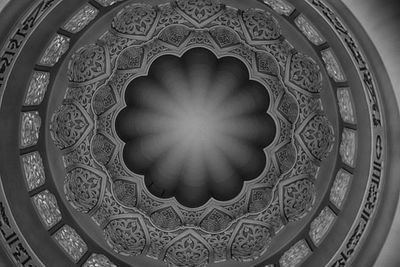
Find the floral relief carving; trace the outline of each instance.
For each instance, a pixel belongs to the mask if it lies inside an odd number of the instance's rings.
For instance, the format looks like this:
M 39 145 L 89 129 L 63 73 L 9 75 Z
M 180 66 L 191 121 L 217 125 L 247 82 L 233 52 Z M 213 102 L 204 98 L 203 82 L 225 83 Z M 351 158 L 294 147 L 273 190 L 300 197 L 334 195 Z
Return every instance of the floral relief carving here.
M 141 67 L 143 60 L 144 52 L 142 48 L 139 48 L 133 47 L 127 49 L 120 55 L 118 65 L 118 69 L 120 70 L 137 69 Z
M 192 267 L 199 266 L 205 266 L 209 261 L 210 256 L 210 252 L 206 245 L 204 240 L 189 232 L 176 240 L 172 241 L 172 245 L 168 247 L 164 260 L 168 263 L 177 266 L 188 266 Z
M 196 23 L 200 24 L 205 21 L 209 19 L 215 15 L 222 10 L 221 4 L 215 0 L 177 0 L 177 4 L 180 10 L 181 10 L 192 20 Z
M 112 27 L 119 33 L 140 37 L 147 37 L 149 34 L 156 20 L 157 16 L 157 11 L 152 7 L 148 5 L 138 4 L 134 4 L 127 7 L 120 12 L 114 19 L 112 23 Z
M 264 210 L 267 205 L 269 204 L 272 199 L 272 189 L 269 187 L 259 187 L 261 188 L 257 188 L 251 189 L 250 199 L 249 202 L 249 212 L 258 212 Z
M 137 185 L 134 183 L 129 181 L 121 180 L 116 180 L 118 181 L 114 182 L 114 186 L 113 191 L 117 201 L 128 207 L 135 207 L 137 203 Z
M 253 261 L 267 251 L 276 233 L 284 229 L 287 223 L 300 220 L 312 209 L 316 193 L 314 182 L 318 169 L 314 159 L 322 161 L 328 156 L 335 136 L 332 125 L 323 111 L 319 93 L 322 89 L 322 76 L 318 64 L 310 57 L 297 52 L 281 33 L 277 20 L 270 14 L 262 10 L 252 9 L 242 11 L 213 0 L 179 0 L 173 3 L 154 6 L 143 4 L 134 4 L 124 7 L 113 19 L 111 29 L 100 38 L 97 43 L 78 49 L 69 66 L 69 89 L 66 98 L 52 117 L 50 129 L 54 143 L 61 151 L 67 171 L 64 188 L 66 197 L 72 206 L 80 212 L 88 213 L 103 231 L 107 242 L 116 252 L 126 256 L 145 255 L 163 261 L 172 266 L 204 266 L 218 261 L 233 260 L 243 262 Z M 163 199 L 148 191 L 143 174 L 134 172 L 128 168 L 123 156 L 124 147 L 131 145 L 117 136 L 116 123 L 118 116 L 131 99 L 124 99 L 128 84 L 132 81 L 143 80 L 149 75 L 150 64 L 164 55 L 180 57 L 196 48 L 204 48 L 214 53 L 217 58 L 233 57 L 241 61 L 247 74 L 262 85 L 269 97 L 263 113 L 269 113 L 280 136 L 274 139 L 265 151 L 268 155 L 267 168 L 259 178 L 246 181 L 246 188 L 228 201 L 211 198 L 202 207 L 190 208 L 181 204 L 173 197 Z M 156 97 L 146 98 L 149 102 L 156 101 Z
M 79 108 L 77 104 L 70 103 L 63 105 L 57 110 L 52 119 L 51 130 L 52 136 L 55 143 L 60 149 L 64 149 L 70 147 L 74 145 L 86 135 L 91 126 L 90 120 L 83 110 Z
M 240 42 L 239 39 L 235 33 L 230 30 L 226 28 L 220 27 L 222 28 L 214 28 L 210 30 L 210 33 L 214 40 L 218 45 L 221 48 L 225 48 L 230 47 L 236 45 Z
M 114 153 L 116 146 L 111 140 L 102 134 L 98 134 L 93 137 L 91 145 L 92 149 L 93 156 L 96 160 L 98 162 L 103 165 L 106 165 L 111 159 Z
M 115 94 L 112 87 L 110 86 L 104 86 L 98 90 L 93 98 L 92 104 L 93 108 L 94 111 L 96 115 L 101 115 L 108 111 L 110 109 L 117 104 L 117 102 Z
M 289 81 L 298 87 L 307 92 L 314 93 L 320 93 L 322 86 L 322 75 L 320 71 L 320 67 L 309 57 L 301 53 L 297 53 L 292 56 L 290 66 L 289 77 Z
M 151 216 L 151 218 L 155 225 L 163 229 L 172 230 L 173 230 L 179 227 L 182 223 L 180 216 L 177 213 L 172 207 L 166 207 L 168 208 L 163 208 L 160 210 L 154 212 Z
M 222 14 L 215 19 L 216 22 L 222 26 L 224 26 L 228 27 L 233 30 L 238 34 L 241 36 L 243 35 L 242 30 L 242 26 L 240 17 L 239 12 L 239 10 L 235 8 L 227 6 L 224 10 L 223 8 Z
M 69 67 L 69 81 L 74 82 L 80 83 L 92 80 L 101 76 L 105 74 L 107 70 L 107 66 L 106 57 L 107 57 L 105 48 L 101 46 L 97 45 L 89 45 L 82 48 L 75 53 L 72 57 Z
M 189 36 L 190 32 L 190 31 L 187 27 L 178 25 L 174 25 L 169 27 L 162 31 L 159 37 L 160 39 L 161 40 L 176 47 L 180 47 Z
M 241 223 L 235 233 L 231 247 L 231 253 L 233 258 L 239 261 L 250 261 L 255 259 L 259 257 L 262 253 L 262 252 L 268 248 L 272 238 L 270 230 L 266 225 L 258 224 L 253 223 L 255 222 L 245 222 Z
M 333 130 L 328 120 L 325 116 L 317 115 L 307 122 L 305 126 L 302 130 L 300 134 L 301 139 L 305 145 L 306 148 L 312 156 L 318 160 L 324 159 L 331 150 L 334 141 Z
M 156 30 L 157 32 L 162 29 L 164 29 L 168 26 L 176 24 L 179 25 L 183 25 L 187 23 L 187 21 L 177 9 L 170 3 L 166 3 L 162 5 L 158 5 L 160 16 Z
M 64 190 L 67 200 L 79 211 L 86 213 L 90 211 L 95 207 L 98 202 L 101 195 L 102 177 L 89 170 L 78 167 L 74 169 L 68 173 L 65 181 Z
M 200 226 L 201 227 L 206 230 L 210 232 L 217 232 L 227 228 L 228 224 L 231 222 L 232 218 L 227 214 L 217 209 L 213 209 L 210 213 L 207 214 L 205 218 L 201 221 Z
M 296 99 L 291 95 L 287 93 L 282 96 L 282 97 L 280 101 L 278 109 L 283 116 L 291 123 L 295 123 L 297 119 L 299 114 L 298 103 Z
M 278 39 L 281 35 L 279 26 L 275 19 L 272 16 L 272 15 L 262 10 L 252 9 L 248 9 L 242 14 L 244 24 L 248 32 L 251 41 L 256 41 L 265 42 Z
M 257 53 L 256 55 L 257 67 L 259 72 L 265 74 L 276 76 L 279 74 L 279 67 L 276 61 L 273 56 L 267 53 Z
M 140 255 L 146 247 L 148 243 L 146 234 L 141 222 L 138 218 L 120 218 L 111 221 L 105 228 L 106 239 L 116 252 L 126 255 Z
M 288 143 L 280 148 L 276 153 L 276 159 L 281 173 L 285 173 L 292 169 L 296 162 L 296 150 L 295 146 L 291 143 Z
M 310 180 L 306 178 L 302 178 L 298 179 L 296 177 L 294 181 L 282 186 L 281 189 L 282 207 L 284 215 L 288 221 L 295 221 L 301 218 L 311 209 L 314 199 L 315 194 L 314 189 L 315 191 L 314 183 Z

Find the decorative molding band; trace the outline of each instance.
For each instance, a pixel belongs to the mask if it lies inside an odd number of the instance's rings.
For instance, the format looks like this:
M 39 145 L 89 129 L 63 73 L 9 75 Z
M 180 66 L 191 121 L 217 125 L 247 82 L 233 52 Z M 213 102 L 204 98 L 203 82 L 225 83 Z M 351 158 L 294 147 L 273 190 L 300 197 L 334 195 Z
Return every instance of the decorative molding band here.
M 382 105 L 376 83 L 376 79 L 373 74 L 368 61 L 363 50 L 347 26 L 340 17 L 325 1 L 319 0 L 308 0 L 308 2 L 326 21 L 336 33 L 344 45 L 358 72 L 363 85 L 366 97 L 369 104 L 369 110 L 371 125 L 372 147 L 371 160 L 367 188 L 364 195 L 363 201 L 355 221 L 342 245 L 331 260 L 327 266 L 346 266 L 350 265 L 359 250 L 363 240 L 366 238 L 366 234 L 370 231 L 370 222 L 375 219 L 376 209 L 381 198 L 381 193 L 382 179 L 385 175 L 384 168 L 386 161 L 386 150 L 387 144 L 384 138 L 385 132 L 385 126 L 382 112 Z
M 27 266 L 34 267 L 45 266 L 40 260 L 29 245 L 18 227 L 12 214 L 10 207 L 6 198 L 1 179 L 0 176 L 0 239 L 3 244 L 3 246 L 7 251 L 8 255 L 17 266 Z
M 356 259 L 366 242 L 367 238 L 373 229 L 374 221 L 380 219 L 377 215 L 381 201 L 387 200 L 383 194 L 385 179 L 389 179 L 394 177 L 385 177 L 390 171 L 387 166 L 391 164 L 389 155 L 390 149 L 388 146 L 389 139 L 386 139 L 388 135 L 389 124 L 386 120 L 388 115 L 384 112 L 384 108 L 381 97 L 386 95 L 380 92 L 379 88 L 381 76 L 373 72 L 373 65 L 357 39 L 355 34 L 351 30 L 351 24 L 346 25 L 334 7 L 330 0 L 307 0 L 306 3 L 323 18 L 336 35 L 344 47 L 358 73 L 359 80 L 362 85 L 366 101 L 368 105 L 369 127 L 371 127 L 370 139 L 371 143 L 371 152 L 369 163 L 368 177 L 364 177 L 365 181 L 365 187 L 359 196 L 363 193 L 361 205 L 354 209 L 358 209 L 356 218 L 352 225 L 348 225 L 348 231 L 340 246 L 336 245 L 337 251 L 328 255 L 333 255 L 332 259 L 326 258 L 327 266 L 331 267 L 346 266 L 350 266 Z M 305 15 L 297 11 L 295 4 L 289 4 L 296 1 L 274 0 L 258 0 L 271 8 L 271 12 L 275 12 L 291 23 L 297 26 L 298 32 L 303 34 L 310 42 L 317 52 L 320 60 L 325 63 L 326 70 L 331 78 L 330 81 L 333 86 L 335 95 L 338 89 L 339 108 L 342 108 L 338 114 L 342 119 L 340 128 L 349 129 L 355 133 L 355 137 L 351 144 L 355 147 L 355 155 L 352 159 L 355 165 L 357 162 L 357 142 L 360 132 L 357 131 L 357 124 L 359 121 L 355 113 L 355 100 L 346 78 L 350 79 L 349 75 L 345 76 L 341 65 L 340 58 L 336 58 L 333 49 L 330 59 L 334 59 L 335 63 L 326 59 L 321 51 L 326 51 L 331 49 L 326 41 L 328 36 L 323 36 Z M 31 7 L 26 9 L 26 13 L 17 18 L 15 25 L 10 31 L 9 35 L 3 39 L 4 43 L 0 51 L 0 107 L 3 103 L 3 96 L 8 85 L 9 79 L 17 60 L 29 39 L 31 38 L 37 28 L 45 19 L 63 0 L 34 0 Z M 286 256 L 299 264 L 310 259 L 323 238 L 327 237 L 330 230 L 335 223 L 340 220 L 340 212 L 346 204 L 346 198 L 350 191 L 350 186 L 353 181 L 354 171 L 354 166 L 341 162 L 343 169 L 340 169 L 338 176 L 341 171 L 348 172 L 349 178 L 343 194 L 340 199 L 340 207 L 330 199 L 328 198 L 322 208 L 333 212 L 326 219 L 325 228 L 315 228 L 315 235 L 320 234 L 315 242 L 309 231 L 302 232 L 288 243 L 288 247 L 286 251 L 279 251 L 273 258 L 263 259 L 263 265 L 270 266 L 277 266 L 280 256 L 283 263 Z M 10 259 L 18 266 L 44 266 L 44 265 L 24 237 L 20 227 L 23 229 L 22 225 L 18 226 L 15 220 L 9 203 L 3 187 L 3 186 L 8 184 L 0 178 L 0 243 L 5 249 Z M 174 259 L 172 251 L 176 250 L 175 245 L 177 246 L 186 242 L 194 242 L 205 251 L 211 255 L 206 256 L 213 260 L 225 260 L 224 256 L 214 255 L 202 236 L 193 230 L 174 236 L 163 250 L 161 254 L 148 254 L 149 257 L 157 258 L 161 255 L 159 259 L 172 262 L 178 262 L 179 259 Z M 129 231 L 129 227 L 125 227 L 125 224 L 132 223 L 138 226 L 138 228 L 148 225 L 151 233 L 164 233 L 165 229 L 161 231 L 157 226 L 153 225 L 151 219 L 155 216 L 142 219 L 140 211 L 137 216 L 112 216 L 108 218 L 100 226 L 105 228 L 105 232 L 109 240 L 113 240 L 116 230 L 122 229 Z M 89 244 L 84 251 L 77 251 L 80 253 L 74 261 L 77 264 L 85 266 L 91 266 L 100 262 L 114 266 L 106 257 L 111 255 L 104 251 L 92 251 L 89 243 L 82 239 L 83 244 Z M 36 108 L 35 113 L 39 109 L 47 88 L 48 82 L 41 85 L 35 85 L 37 88 L 37 98 L 32 106 L 26 104 L 22 108 L 22 112 L 28 113 L 34 111 L 30 108 Z M 97 10 L 95 15 L 91 19 L 95 20 L 97 15 L 113 8 L 107 6 L 123 1 L 113 0 L 92 0 L 88 2 Z M 116 190 L 104 181 L 99 187 L 101 192 L 100 195 L 108 201 L 114 201 L 114 195 Z M 264 235 L 269 238 L 274 235 L 265 229 L 267 228 L 261 223 L 252 225 L 243 223 L 239 223 L 237 227 L 231 230 L 240 231 L 250 229 L 249 225 L 254 228 L 260 229 L 269 235 Z M 153 242 L 147 242 L 150 238 L 146 232 L 142 239 L 146 239 L 146 246 L 134 248 L 134 252 L 151 251 L 152 246 L 160 246 L 160 244 Z M 101 208 L 109 212 L 105 208 L 100 206 L 103 200 L 96 203 L 89 203 L 88 207 L 89 214 L 95 218 L 99 213 L 93 213 Z M 273 152 L 298 152 L 290 146 L 282 141 L 283 145 Z M 37 148 L 36 143 L 32 146 L 21 149 L 22 156 L 32 153 L 32 148 Z M 276 108 L 278 107 L 279 102 L 289 101 L 291 99 L 285 99 L 282 94 L 272 101 L 277 103 Z M 243 39 L 249 39 L 253 43 L 259 45 L 257 38 L 250 38 L 245 30 L 243 34 Z M 270 202 L 272 212 L 279 208 L 279 201 Z M 113 35 L 119 35 L 116 30 L 112 29 L 107 37 L 111 43 Z M 127 184 L 123 177 L 119 177 L 116 181 L 116 185 L 123 185 Z M 246 261 L 250 260 L 239 255 L 231 255 L 227 258 L 233 258 Z M 189 16 L 187 19 L 200 27 L 205 26 Z M 346 88 L 347 95 L 340 95 L 343 99 L 339 98 L 339 92 L 340 88 Z M 307 145 L 300 142 L 302 146 L 300 147 L 299 154 L 307 150 Z M 76 38 L 75 33 L 71 33 L 71 47 L 73 47 Z M 301 251 L 301 247 L 304 255 L 298 259 L 293 259 L 288 256 L 302 256 L 297 251 Z M 66 163 L 69 159 L 72 163 L 73 154 L 67 149 L 71 156 L 70 158 L 64 157 Z M 40 191 L 35 188 L 26 194 L 36 194 Z M 156 215 L 160 216 L 161 213 L 164 209 L 161 204 Z M 263 188 L 254 187 L 254 193 L 261 192 Z M 299 97 L 302 88 L 298 87 L 298 94 L 293 94 L 293 97 Z M 123 79 L 126 75 L 122 75 L 126 70 L 120 69 L 118 71 Z M 101 81 L 106 77 L 100 76 L 95 78 L 96 82 Z M 122 32 L 118 38 L 124 41 L 126 37 Z M 39 66 L 44 68 L 46 72 L 51 72 L 51 67 L 47 67 Z M 214 45 L 215 40 L 210 38 L 204 38 Z M 280 40 L 273 40 L 270 45 L 271 47 Z M 302 131 L 298 131 L 298 138 L 301 142 L 301 135 Z M 89 24 L 91 20 L 87 20 L 82 29 Z M 142 194 L 143 199 L 149 199 L 148 195 Z M 230 233 L 222 233 L 225 239 Z M 309 121 L 304 120 L 308 123 L 300 126 L 306 128 Z M 61 34 L 68 33 L 67 31 L 61 29 Z M 97 128 L 98 124 L 94 124 L 89 127 Z M 300 17 L 305 19 L 300 21 L 295 19 Z M 317 117 L 309 117 L 311 122 Z M 337 133 L 338 141 L 340 141 L 340 133 Z M 318 159 L 315 155 L 309 153 L 309 157 L 313 156 Z M 49 42 L 55 36 L 49 36 Z M 322 210 L 318 210 L 317 214 L 322 214 Z M 343 73 L 343 80 L 338 78 Z M 277 110 L 273 115 L 280 115 Z M 159 42 L 167 47 L 172 44 L 165 45 L 161 41 Z M 111 70 L 107 69 L 106 73 L 110 74 Z M 69 47 L 68 47 L 61 53 L 64 54 Z M 193 36 L 198 31 L 193 30 Z M 78 82 L 73 84 L 71 85 L 78 86 Z M 25 178 L 21 172 L 21 179 Z M 78 231 L 75 234 L 80 238 Z M 122 204 L 130 203 L 121 201 Z M 270 92 L 272 98 L 274 92 Z M 276 165 L 280 162 L 272 162 Z M 69 263 L 73 266 L 73 260 Z M 279 68 L 285 68 L 285 63 L 284 65 Z M 97 254 L 95 253 L 103 253 L 106 255 Z M 35 71 L 42 71 L 41 68 Z M 82 83 L 81 86 L 90 84 L 86 84 Z M 229 242 L 233 243 L 234 238 Z M 29 110 L 23 110 L 27 107 Z M 287 266 L 281 263 L 281 266 Z M 115 55 L 114 59 L 118 59 Z M 288 62 L 293 58 L 289 58 Z M 113 188 L 112 192 L 109 188 Z M 215 214 L 219 214 L 217 210 Z M 62 223 L 58 223 L 58 227 Z M 41 259 L 46 262 L 44 258 Z
M 12 70 L 17 57 L 24 47 L 27 41 L 43 19 L 63 0 L 43 0 L 41 1 L 37 1 L 33 6 L 19 22 L 15 28 L 7 38 L 4 39 L 9 42 L 6 42 L 3 48 L 0 53 L 0 104 L 2 101 L 3 95 L 11 70 Z

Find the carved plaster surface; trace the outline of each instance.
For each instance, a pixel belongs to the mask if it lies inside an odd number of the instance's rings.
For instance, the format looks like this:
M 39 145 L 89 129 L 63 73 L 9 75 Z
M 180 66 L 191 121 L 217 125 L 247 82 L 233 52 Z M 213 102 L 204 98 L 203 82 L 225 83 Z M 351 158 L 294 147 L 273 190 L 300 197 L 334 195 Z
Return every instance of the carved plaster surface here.
M 314 183 L 318 168 L 317 163 L 324 160 L 332 147 L 334 137 L 333 128 L 324 113 L 319 96 L 322 89 L 322 76 L 319 67 L 312 58 L 297 51 L 285 39 L 275 18 L 265 11 L 252 9 L 241 11 L 212 0 L 180 0 L 175 3 L 165 4 L 155 7 L 143 4 L 134 4 L 126 7 L 114 18 L 110 29 L 96 43 L 80 48 L 72 58 L 69 65 L 69 86 L 64 101 L 52 117 L 51 130 L 55 144 L 62 151 L 67 173 L 64 189 L 66 197 L 73 207 L 84 213 L 88 213 L 104 232 L 108 243 L 117 252 L 127 256 L 144 255 L 167 262 L 173 266 L 198 266 L 227 260 L 246 261 L 254 260 L 267 251 L 275 234 L 290 222 L 300 220 L 312 209 L 316 193 Z M 264 86 L 270 101 L 265 116 L 270 118 L 276 128 L 275 139 L 262 147 L 266 160 L 264 169 L 258 177 L 244 181 L 242 190 L 230 200 L 222 201 L 211 198 L 204 204 L 194 208 L 183 205 L 174 197 L 164 199 L 151 193 L 143 175 L 133 172 L 127 165 L 123 153 L 126 144 L 119 136 L 116 127 L 117 117 L 127 105 L 125 97 L 128 84 L 148 75 L 149 70 L 156 60 L 166 55 L 171 55 L 179 58 L 191 50 L 199 48 L 210 50 L 217 58 L 235 57 L 248 68 L 249 79 Z

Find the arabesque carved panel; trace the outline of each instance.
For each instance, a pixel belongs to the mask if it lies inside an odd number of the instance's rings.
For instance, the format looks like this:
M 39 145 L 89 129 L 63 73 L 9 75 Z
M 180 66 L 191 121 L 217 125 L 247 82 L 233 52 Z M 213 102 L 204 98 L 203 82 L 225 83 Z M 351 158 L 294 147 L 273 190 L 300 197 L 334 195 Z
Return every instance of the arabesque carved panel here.
M 71 205 L 80 212 L 89 213 L 98 226 L 104 231 L 107 242 L 116 252 L 127 256 L 146 255 L 164 261 L 172 266 L 202 266 L 223 260 L 254 261 L 267 251 L 277 232 L 284 228 L 288 223 L 301 220 L 313 207 L 316 196 L 314 181 L 318 171 L 316 161 L 324 161 L 330 152 L 336 136 L 331 123 L 323 111 L 320 93 L 323 89 L 321 68 L 312 57 L 298 52 L 282 35 L 280 26 L 272 14 L 256 9 L 242 11 L 211 0 L 180 0 L 175 3 L 152 6 L 144 4 L 132 4 L 125 7 L 115 16 L 110 29 L 97 42 L 78 49 L 71 60 L 68 71 L 70 87 L 65 100 L 53 115 L 50 130 L 55 144 L 62 151 L 68 172 L 65 181 L 65 194 Z M 202 48 L 212 52 L 220 60 L 230 57 L 237 58 L 242 63 L 250 81 L 260 83 L 268 100 L 262 112 L 267 113 L 279 136 L 263 147 L 268 159 L 264 162 L 268 167 L 260 177 L 247 181 L 243 190 L 226 202 L 210 198 L 202 207 L 190 208 L 178 202 L 175 197 L 162 199 L 149 192 L 148 187 L 158 187 L 144 183 L 147 174 L 135 173 L 127 166 L 123 151 L 128 146 L 136 146 L 122 140 L 117 134 L 116 125 L 124 107 L 137 99 L 126 97 L 127 88 L 131 81 L 148 82 L 145 78 L 151 75 L 151 65 L 164 55 L 180 58 L 197 48 Z M 287 15 L 293 11 L 291 6 L 284 1 L 266 1 L 276 11 Z M 153 98 L 145 98 L 143 103 L 163 108 L 155 94 Z M 88 267 L 101 261 L 111 266 L 107 260 L 96 256 L 87 261 Z M 179 81 L 164 74 L 161 78 L 176 86 L 171 91 L 177 90 Z M 133 135 L 140 130 L 138 124 L 125 125 Z M 284 255 L 281 262 L 298 262 L 297 258 L 292 260 Z M 131 156 L 140 158 L 140 149 L 144 146 L 139 146 L 136 154 Z M 106 6 L 117 1 L 100 1 Z M 147 125 L 153 127 L 152 120 L 147 120 Z M 264 101 L 260 93 L 256 101 Z M 158 149 L 157 145 L 150 143 L 151 147 Z M 301 246 L 292 250 L 303 250 Z

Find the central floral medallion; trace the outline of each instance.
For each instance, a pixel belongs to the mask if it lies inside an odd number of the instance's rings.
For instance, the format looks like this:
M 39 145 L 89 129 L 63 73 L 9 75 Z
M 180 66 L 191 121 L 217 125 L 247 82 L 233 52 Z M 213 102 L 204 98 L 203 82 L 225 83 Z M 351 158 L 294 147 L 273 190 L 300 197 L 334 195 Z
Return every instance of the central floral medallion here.
M 116 15 L 109 30 L 94 43 L 78 49 L 70 61 L 68 74 L 69 82 L 65 98 L 52 117 L 50 131 L 55 144 L 61 151 L 66 171 L 64 190 L 66 198 L 76 210 L 88 214 L 103 231 L 106 241 L 116 252 L 126 256 L 143 255 L 166 262 L 172 266 L 201 266 L 223 261 L 251 261 L 266 253 L 277 231 L 283 231 L 290 222 L 301 220 L 312 209 L 317 193 L 314 182 L 317 176 L 319 166 L 331 150 L 334 139 L 333 129 L 323 110 L 320 94 L 322 87 L 322 75 L 318 65 L 312 58 L 297 51 L 281 34 L 280 27 L 272 15 L 260 9 L 239 10 L 212 0 L 179 0 L 175 2 L 154 6 L 135 4 L 126 6 Z
M 192 207 L 202 206 L 211 198 L 223 201 L 232 199 L 239 194 L 243 186 L 243 180 L 251 180 L 257 178 L 263 171 L 266 165 L 266 158 L 264 150 L 275 139 L 276 127 L 272 117 L 267 114 L 269 107 L 269 99 L 268 92 L 264 86 L 257 82 L 249 80 L 249 73 L 244 63 L 234 57 L 226 57 L 219 59 L 210 51 L 203 48 L 195 48 L 188 51 L 180 58 L 173 56 L 162 56 L 152 63 L 148 75 L 133 80 L 127 87 L 125 95 L 126 108 L 119 113 L 116 122 L 116 130 L 120 138 L 126 143 L 123 154 L 124 162 L 130 170 L 145 177 L 145 183 L 150 192 L 159 197 L 166 198 L 176 197 L 179 202 L 185 206 Z

